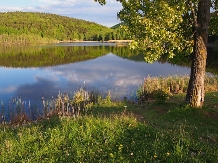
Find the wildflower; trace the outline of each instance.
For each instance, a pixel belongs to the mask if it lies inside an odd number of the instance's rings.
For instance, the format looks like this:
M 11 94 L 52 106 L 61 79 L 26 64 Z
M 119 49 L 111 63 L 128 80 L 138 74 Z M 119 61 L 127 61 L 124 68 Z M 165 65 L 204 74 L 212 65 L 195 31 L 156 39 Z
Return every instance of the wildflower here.
M 157 155 L 154 155 L 154 158 L 157 158 Z
M 167 152 L 167 156 L 171 155 L 169 154 L 171 153 Z
M 133 153 L 129 154 L 132 156 L 133 156 Z

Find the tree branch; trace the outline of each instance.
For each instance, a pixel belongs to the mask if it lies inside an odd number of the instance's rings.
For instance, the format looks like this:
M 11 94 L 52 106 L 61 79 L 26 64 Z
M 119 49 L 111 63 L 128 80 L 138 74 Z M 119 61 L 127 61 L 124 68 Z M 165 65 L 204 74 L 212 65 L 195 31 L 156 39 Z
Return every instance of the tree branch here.
M 191 12 L 193 15 L 194 25 L 196 29 L 198 25 L 197 21 L 197 17 L 194 7 L 193 2 L 190 0 L 189 3 L 189 7 L 190 5 Z

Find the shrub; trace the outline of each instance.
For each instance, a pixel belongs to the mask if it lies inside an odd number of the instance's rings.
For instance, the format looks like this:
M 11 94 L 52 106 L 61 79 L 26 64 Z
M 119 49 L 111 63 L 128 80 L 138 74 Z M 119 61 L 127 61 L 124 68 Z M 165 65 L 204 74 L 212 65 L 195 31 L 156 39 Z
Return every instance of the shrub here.
M 165 103 L 168 98 L 169 100 L 169 96 L 170 96 L 168 92 L 166 91 L 164 91 L 160 89 L 153 91 L 152 93 L 156 103 L 159 104 L 164 104 Z

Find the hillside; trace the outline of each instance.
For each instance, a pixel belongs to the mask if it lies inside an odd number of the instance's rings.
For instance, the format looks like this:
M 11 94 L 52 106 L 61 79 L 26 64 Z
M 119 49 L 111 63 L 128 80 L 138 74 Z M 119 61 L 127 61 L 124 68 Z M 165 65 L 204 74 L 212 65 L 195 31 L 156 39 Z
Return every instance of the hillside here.
M 110 28 L 115 29 L 122 27 L 120 26 L 124 25 L 124 23 L 119 23 L 115 25 Z
M 78 40 L 89 41 L 101 41 L 115 39 L 123 39 L 124 34 L 119 30 L 106 27 L 93 22 L 72 18 L 67 17 L 53 14 L 33 12 L 5 12 L 0 14 L 0 44 L 21 43 L 36 43 L 66 41 L 74 41 Z

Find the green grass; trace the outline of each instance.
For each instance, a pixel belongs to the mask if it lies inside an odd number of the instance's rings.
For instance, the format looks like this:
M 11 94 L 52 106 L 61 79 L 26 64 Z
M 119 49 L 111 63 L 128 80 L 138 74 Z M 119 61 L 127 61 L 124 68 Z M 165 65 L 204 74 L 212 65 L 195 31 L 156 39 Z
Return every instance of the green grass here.
M 114 103 L 110 101 L 106 101 L 100 105 L 94 105 L 90 114 L 75 118 L 71 117 L 60 117 L 56 116 L 34 123 L 15 126 L 3 124 L 0 127 L 0 162 L 81 162 L 91 163 L 96 162 L 153 162 L 188 162 L 192 163 L 199 162 L 209 162 L 214 163 L 218 161 L 218 92 L 207 93 L 206 98 L 205 107 L 200 109 L 196 109 L 185 106 L 182 102 L 184 98 L 183 94 L 171 96 L 164 104 L 159 105 L 151 101 L 140 105 L 126 101 Z

